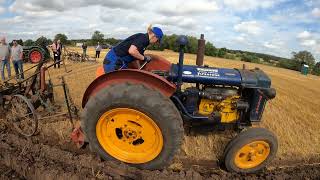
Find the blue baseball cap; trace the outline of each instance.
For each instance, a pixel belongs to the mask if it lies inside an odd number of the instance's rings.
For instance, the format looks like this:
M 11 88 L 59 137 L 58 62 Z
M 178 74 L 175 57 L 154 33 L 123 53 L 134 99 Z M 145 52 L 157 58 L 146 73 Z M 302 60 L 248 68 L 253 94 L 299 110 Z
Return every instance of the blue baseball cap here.
M 153 27 L 152 30 L 152 31 L 158 39 L 159 41 L 160 43 L 161 41 L 161 40 L 164 34 L 163 33 L 161 29 L 162 28 L 157 27 Z

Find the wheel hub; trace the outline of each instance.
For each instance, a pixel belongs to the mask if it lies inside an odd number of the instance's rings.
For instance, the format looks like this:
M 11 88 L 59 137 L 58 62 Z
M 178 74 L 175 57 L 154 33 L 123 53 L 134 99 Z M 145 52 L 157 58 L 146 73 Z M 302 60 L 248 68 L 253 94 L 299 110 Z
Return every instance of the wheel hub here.
M 117 108 L 106 112 L 100 117 L 96 126 L 96 132 L 97 138 L 99 142 L 105 151 L 112 156 L 117 159 L 129 163 L 136 163 L 134 164 L 144 163 L 152 160 L 157 157 L 160 153 L 162 149 L 163 145 L 163 139 L 162 134 L 159 128 L 155 122 L 149 117 L 143 113 L 139 111 L 133 109 L 125 108 Z
M 242 147 L 237 153 L 235 157 L 235 163 L 239 168 L 246 169 L 253 168 L 259 165 L 265 161 L 269 155 L 270 153 L 270 147 L 268 143 L 264 141 L 254 141 Z

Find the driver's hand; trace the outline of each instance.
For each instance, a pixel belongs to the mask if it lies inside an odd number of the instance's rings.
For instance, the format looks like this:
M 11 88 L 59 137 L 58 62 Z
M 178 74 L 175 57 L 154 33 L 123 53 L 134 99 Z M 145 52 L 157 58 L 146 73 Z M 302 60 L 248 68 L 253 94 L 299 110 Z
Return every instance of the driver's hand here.
M 144 61 L 148 62 L 148 63 L 152 60 L 151 56 L 146 56 L 148 55 L 144 56 Z

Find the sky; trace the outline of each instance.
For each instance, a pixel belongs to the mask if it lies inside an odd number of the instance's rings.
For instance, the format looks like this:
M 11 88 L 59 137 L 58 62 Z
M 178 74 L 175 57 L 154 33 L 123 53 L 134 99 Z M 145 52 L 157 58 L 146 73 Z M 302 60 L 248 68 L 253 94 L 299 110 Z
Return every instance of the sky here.
M 229 49 L 237 49 L 270 54 L 290 58 L 291 52 L 305 50 L 312 52 L 316 59 L 320 62 L 320 0 L 203 0 L 154 0 L 150 1 L 144 0 L 66 0 L 0 0 L 0 36 L 6 36 L 9 41 L 13 39 L 36 39 L 42 35 L 52 39 L 56 33 L 65 33 L 69 39 L 91 38 L 92 33 L 96 30 L 101 31 L 107 37 L 113 37 L 122 39 L 134 33 L 145 32 L 149 24 L 161 27 L 165 34 L 179 34 L 190 35 L 198 37 L 203 33 L 206 40 L 211 42 L 218 48 L 225 47 Z

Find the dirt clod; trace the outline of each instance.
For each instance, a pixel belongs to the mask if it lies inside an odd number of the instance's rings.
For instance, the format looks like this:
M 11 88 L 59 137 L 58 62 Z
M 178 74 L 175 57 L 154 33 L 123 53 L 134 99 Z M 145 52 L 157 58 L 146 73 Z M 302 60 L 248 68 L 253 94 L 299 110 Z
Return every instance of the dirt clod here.
M 291 167 L 276 167 L 257 174 L 244 174 L 228 173 L 222 170 L 217 166 L 212 166 L 213 163 L 202 163 L 198 161 L 200 165 L 192 165 L 193 160 L 177 160 L 171 168 L 159 171 L 155 171 L 139 170 L 120 163 L 103 161 L 94 154 L 89 151 L 89 148 L 80 150 L 74 146 L 68 137 L 69 134 L 68 125 L 65 121 L 59 121 L 40 124 L 39 134 L 30 138 L 25 138 L 19 135 L 6 124 L 8 123 L 1 124 L 0 133 L 0 179 L 151 179 L 186 179 L 191 180 L 214 179 L 309 179 L 316 179 L 320 177 L 320 164 L 307 164 Z

